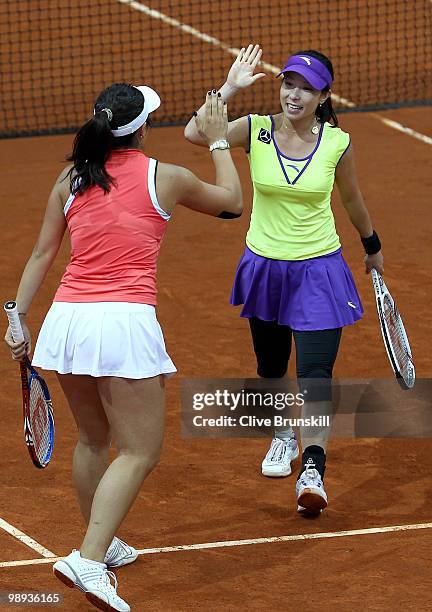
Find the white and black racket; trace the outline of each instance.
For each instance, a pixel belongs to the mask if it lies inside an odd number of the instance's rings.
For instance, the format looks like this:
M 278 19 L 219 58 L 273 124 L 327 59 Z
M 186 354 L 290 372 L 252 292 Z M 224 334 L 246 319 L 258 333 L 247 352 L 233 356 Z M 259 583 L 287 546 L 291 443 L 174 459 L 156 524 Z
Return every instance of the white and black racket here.
M 33 368 L 27 355 L 20 363 L 23 405 L 24 434 L 29 453 L 35 466 L 39 468 L 45 468 L 51 459 L 54 443 L 54 435 L 55 429 L 51 397 L 47 386 L 42 376 Z M 17 342 L 24 341 L 24 337 L 15 301 L 9 301 L 3 306 L 7 315 L 11 329 L 13 340 Z
M 408 338 L 405 329 L 402 319 L 394 301 L 381 275 L 373 268 L 371 272 L 382 336 L 389 360 L 400 386 L 404 389 L 411 389 L 415 383 L 415 370 Z

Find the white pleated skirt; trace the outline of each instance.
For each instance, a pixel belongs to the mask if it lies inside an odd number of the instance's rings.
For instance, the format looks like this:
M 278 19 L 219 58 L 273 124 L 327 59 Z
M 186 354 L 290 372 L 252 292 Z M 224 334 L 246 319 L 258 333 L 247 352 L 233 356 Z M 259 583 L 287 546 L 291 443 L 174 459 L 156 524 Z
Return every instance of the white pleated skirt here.
M 32 361 L 33 365 L 48 370 L 53 370 L 62 374 L 71 373 L 97 377 L 108 376 L 136 379 L 153 377 L 162 374 L 169 376 L 175 373 L 176 369 L 166 350 L 163 334 L 153 305 L 118 302 L 77 303 L 63 302 L 54 302 L 47 314 L 37 340 Z

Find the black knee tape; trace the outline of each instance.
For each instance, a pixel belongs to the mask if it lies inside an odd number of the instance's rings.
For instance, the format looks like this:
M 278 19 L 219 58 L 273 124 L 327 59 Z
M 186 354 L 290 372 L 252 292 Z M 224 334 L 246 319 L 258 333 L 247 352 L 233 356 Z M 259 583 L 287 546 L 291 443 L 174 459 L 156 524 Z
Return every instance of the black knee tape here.
M 319 368 L 313 368 L 297 372 L 299 388 L 301 393 L 304 394 L 304 399 L 309 402 L 326 401 L 332 401 L 332 369 L 324 367 Z
M 265 364 L 259 364 L 257 371 L 258 376 L 265 378 L 283 378 L 287 371 L 287 366 L 277 364 L 267 363 Z

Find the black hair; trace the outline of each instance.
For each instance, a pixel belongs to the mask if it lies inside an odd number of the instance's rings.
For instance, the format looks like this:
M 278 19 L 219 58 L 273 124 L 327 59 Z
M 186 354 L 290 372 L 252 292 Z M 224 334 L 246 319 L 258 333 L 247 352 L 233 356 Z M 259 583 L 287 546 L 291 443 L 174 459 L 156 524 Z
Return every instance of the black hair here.
M 332 106 L 331 97 L 329 96 L 323 104 L 318 106 L 315 112 L 315 114 L 319 122 L 323 123 L 327 122 L 331 123 L 334 127 L 338 127 L 338 120 L 335 112 Z M 330 73 L 333 80 L 334 78 L 334 73 L 333 66 L 329 58 L 320 52 L 313 50 L 302 50 L 292 54 L 293 55 L 308 55 L 320 61 L 327 69 Z M 330 87 L 326 87 L 321 91 L 328 92 Z
M 116 149 L 133 147 L 136 139 L 136 131 L 129 135 L 118 137 L 112 135 L 111 130 L 127 124 L 137 117 L 142 112 L 144 105 L 144 97 L 141 91 L 129 84 L 123 83 L 117 83 L 110 86 L 100 93 L 94 107 L 95 115 L 81 127 L 75 137 L 72 153 L 66 159 L 73 162 L 73 166 L 68 174 L 72 194 L 83 193 L 90 187 L 97 185 L 108 193 L 115 180 L 106 171 L 105 164 L 111 152 Z

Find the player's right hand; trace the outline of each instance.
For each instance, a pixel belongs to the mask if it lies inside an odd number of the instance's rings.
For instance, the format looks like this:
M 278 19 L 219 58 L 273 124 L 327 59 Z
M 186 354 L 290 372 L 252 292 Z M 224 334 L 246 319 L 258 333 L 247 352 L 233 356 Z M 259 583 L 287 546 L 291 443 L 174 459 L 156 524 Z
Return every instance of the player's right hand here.
M 371 272 L 372 268 L 375 268 L 382 276 L 384 273 L 384 260 L 381 250 L 379 252 L 373 255 L 366 255 L 364 259 L 365 267 L 365 273 L 368 274 Z
M 251 85 L 256 81 L 266 76 L 265 73 L 260 73 L 254 74 L 254 71 L 262 56 L 262 50 L 259 45 L 255 45 L 249 44 L 248 49 L 242 48 L 240 51 L 236 59 L 229 70 L 226 83 L 234 89 L 240 89 L 245 88 Z

